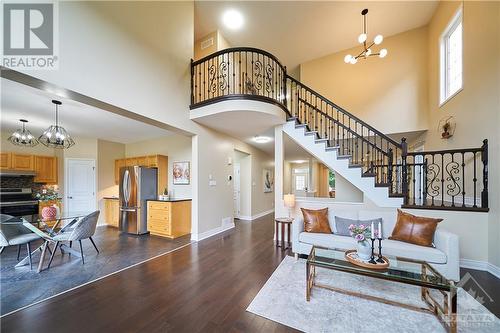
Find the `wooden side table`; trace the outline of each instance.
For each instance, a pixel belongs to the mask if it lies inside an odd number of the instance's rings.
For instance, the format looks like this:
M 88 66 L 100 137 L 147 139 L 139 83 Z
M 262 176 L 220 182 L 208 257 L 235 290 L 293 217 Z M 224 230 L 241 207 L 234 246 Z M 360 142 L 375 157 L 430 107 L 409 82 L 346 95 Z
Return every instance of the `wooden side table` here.
M 276 231 L 276 247 L 281 247 L 283 251 L 284 250 L 291 247 L 290 234 L 291 236 L 291 225 L 293 221 L 293 218 L 281 217 L 275 219 Z M 279 226 L 281 226 L 281 246 L 278 239 L 279 231 Z M 288 246 L 285 245 L 285 225 L 287 228 L 287 242 Z

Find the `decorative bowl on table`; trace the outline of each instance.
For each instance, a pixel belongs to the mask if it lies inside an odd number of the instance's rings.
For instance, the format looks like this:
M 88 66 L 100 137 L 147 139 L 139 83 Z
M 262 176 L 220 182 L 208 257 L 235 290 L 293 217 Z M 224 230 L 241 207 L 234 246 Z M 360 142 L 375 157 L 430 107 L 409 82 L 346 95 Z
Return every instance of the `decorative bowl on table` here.
M 41 212 L 43 220 L 54 220 L 57 216 L 57 208 L 54 206 L 47 206 L 42 208 L 42 212 Z

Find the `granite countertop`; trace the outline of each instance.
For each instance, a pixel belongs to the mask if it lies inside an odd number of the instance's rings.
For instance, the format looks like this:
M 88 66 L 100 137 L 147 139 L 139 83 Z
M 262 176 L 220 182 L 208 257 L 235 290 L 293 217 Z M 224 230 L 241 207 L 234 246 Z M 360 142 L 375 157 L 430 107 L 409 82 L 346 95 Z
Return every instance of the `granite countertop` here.
M 166 202 L 176 202 L 187 201 L 191 201 L 192 199 L 187 198 L 181 199 L 183 198 L 171 198 L 167 200 L 152 199 L 146 200 L 149 201 Z

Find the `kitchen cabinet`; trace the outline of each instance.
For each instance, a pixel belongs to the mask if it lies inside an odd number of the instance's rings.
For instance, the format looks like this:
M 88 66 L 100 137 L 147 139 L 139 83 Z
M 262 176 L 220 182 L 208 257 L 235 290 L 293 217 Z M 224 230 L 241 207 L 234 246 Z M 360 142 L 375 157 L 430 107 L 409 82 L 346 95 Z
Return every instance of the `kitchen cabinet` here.
M 9 152 L 1 152 L 0 155 L 0 168 L 3 169 L 10 169 L 11 167 L 11 153 Z
M 176 238 L 191 233 L 191 200 L 175 200 L 173 201 L 148 201 L 147 206 L 147 221 L 148 231 L 153 235 L 170 238 Z
M 34 182 L 50 184 L 58 184 L 58 172 L 57 157 L 49 156 L 40 156 L 34 155 L 34 168 L 35 174 Z
M 115 160 L 115 184 L 119 184 L 120 176 L 120 170 L 121 168 L 126 166 L 126 162 L 125 159 L 119 159 Z
M 163 155 L 149 155 L 147 156 L 130 157 L 128 158 L 115 160 L 115 184 L 119 184 L 120 168 L 126 166 L 137 166 L 154 167 L 158 169 L 158 186 L 157 191 L 158 195 L 163 194 L 164 190 L 168 184 L 168 157 Z
M 33 171 L 34 169 L 34 157 L 35 156 L 31 155 L 12 153 L 11 156 L 11 169 L 18 170 Z
M 119 201 L 118 199 L 110 198 L 105 198 L 104 200 L 105 216 L 105 223 L 110 226 L 117 227 L 118 229 L 119 225 Z

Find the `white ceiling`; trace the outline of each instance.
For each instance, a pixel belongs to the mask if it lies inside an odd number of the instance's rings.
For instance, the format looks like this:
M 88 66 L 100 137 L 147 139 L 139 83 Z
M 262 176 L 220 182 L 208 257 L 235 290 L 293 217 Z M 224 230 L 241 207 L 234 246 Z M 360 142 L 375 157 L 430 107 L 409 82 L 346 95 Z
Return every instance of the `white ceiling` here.
M 18 119 L 28 119 L 27 128 L 36 136 L 40 135 L 46 128 L 54 123 L 54 106 L 51 102 L 52 98 L 59 100 L 63 103 L 59 110 L 59 123 L 74 137 L 96 138 L 121 143 L 131 143 L 174 134 L 169 131 L 96 108 L 72 100 L 62 99 L 58 96 L 12 81 L 1 78 L 1 130 L 11 132 L 21 127 Z
M 260 48 L 270 52 L 281 60 L 283 64 L 292 70 L 301 63 L 352 47 L 357 45 L 357 37 L 362 31 L 362 21 L 361 10 L 368 7 L 368 34 L 371 39 L 376 34 L 381 34 L 386 37 L 425 25 L 430 21 L 439 1 L 327 1 L 323 2 L 265 1 L 239 1 L 235 2 L 207 1 L 195 1 L 195 36 L 196 40 L 215 30 L 219 29 L 232 47 L 243 46 Z M 245 21 L 243 28 L 237 31 L 228 30 L 221 22 L 222 13 L 230 7 L 241 12 Z

